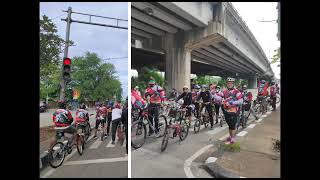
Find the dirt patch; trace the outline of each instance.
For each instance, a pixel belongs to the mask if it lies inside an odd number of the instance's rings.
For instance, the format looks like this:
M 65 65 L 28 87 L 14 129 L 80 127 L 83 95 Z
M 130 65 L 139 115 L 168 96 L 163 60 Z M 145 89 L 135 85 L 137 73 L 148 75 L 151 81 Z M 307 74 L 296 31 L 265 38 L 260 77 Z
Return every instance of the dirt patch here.
M 44 127 L 40 128 L 40 143 L 48 140 L 55 136 L 55 131 L 54 126 L 50 126 L 48 127 Z

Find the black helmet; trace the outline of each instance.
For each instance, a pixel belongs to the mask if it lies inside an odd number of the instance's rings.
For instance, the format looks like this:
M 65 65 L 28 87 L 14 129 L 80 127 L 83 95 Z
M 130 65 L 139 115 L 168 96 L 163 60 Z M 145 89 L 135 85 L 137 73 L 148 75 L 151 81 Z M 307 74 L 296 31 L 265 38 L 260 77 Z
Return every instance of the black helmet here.
M 66 109 L 66 102 L 63 100 L 59 100 L 58 103 L 58 107 L 61 109 Z
M 84 104 L 83 103 L 80 107 L 80 109 L 86 109 L 86 105 Z

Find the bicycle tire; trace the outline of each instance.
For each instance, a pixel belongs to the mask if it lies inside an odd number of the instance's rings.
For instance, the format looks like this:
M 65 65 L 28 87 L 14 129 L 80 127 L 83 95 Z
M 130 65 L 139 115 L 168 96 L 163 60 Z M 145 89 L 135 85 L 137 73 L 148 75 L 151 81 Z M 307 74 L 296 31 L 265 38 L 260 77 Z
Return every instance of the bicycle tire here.
M 165 130 L 165 133 L 162 140 L 161 147 L 161 152 L 165 151 L 166 148 L 168 143 L 170 131 L 170 128 L 169 128 Z
M 89 138 L 91 134 L 91 128 L 90 123 L 88 123 L 85 129 L 85 141 L 86 143 Z
M 160 118 L 163 118 L 163 122 L 164 120 L 162 128 L 160 125 L 159 127 L 159 131 L 160 137 L 162 137 L 164 135 L 167 128 L 167 124 L 168 125 L 166 117 L 164 115 L 160 115 L 159 118 L 159 124 L 160 122 Z M 163 133 L 160 133 L 161 131 L 161 129 L 163 129 Z
M 50 149 L 48 155 L 49 160 L 48 161 L 49 165 L 53 168 L 57 168 L 57 167 L 61 166 L 64 161 L 66 153 L 65 150 L 65 146 L 62 142 L 58 142 L 54 144 Z M 54 148 L 58 143 L 62 149 L 61 152 L 62 150 L 61 156 L 62 154 L 62 158 L 61 161 L 57 164 L 59 165 L 54 165 L 53 162 L 53 158 L 52 156 L 55 150 L 54 149 Z
M 77 143 L 76 147 L 77 145 L 77 150 L 80 156 L 83 154 L 84 146 L 84 141 L 83 136 L 79 135 L 77 135 Z M 80 140 L 80 144 L 79 142 Z
M 181 128 L 181 130 L 179 136 L 179 137 L 181 141 L 185 140 L 188 135 L 189 130 L 189 126 L 188 125 L 185 121 L 185 120 L 181 120 L 181 123 L 183 121 L 183 123 L 180 124 Z M 185 136 L 182 136 L 183 133 L 181 133 L 185 131 L 185 133 L 186 131 Z
M 134 149 L 139 149 L 137 148 L 143 147 L 141 146 L 145 143 L 146 137 L 146 125 L 141 121 L 136 121 L 132 123 L 131 128 L 131 135 L 133 134 L 132 129 L 133 127 L 134 129 L 136 125 L 141 125 L 142 130 L 141 128 L 141 130 L 143 135 L 143 142 L 139 144 L 133 142 L 131 138 L 131 144 Z M 136 133 L 135 131 L 134 133 Z
M 194 132 L 197 133 L 198 133 L 200 129 L 201 123 L 199 119 L 196 119 L 195 123 L 194 124 Z
M 203 121 L 205 128 L 207 128 L 209 124 L 209 122 L 208 117 L 203 117 L 203 119 L 208 119 L 205 121 Z

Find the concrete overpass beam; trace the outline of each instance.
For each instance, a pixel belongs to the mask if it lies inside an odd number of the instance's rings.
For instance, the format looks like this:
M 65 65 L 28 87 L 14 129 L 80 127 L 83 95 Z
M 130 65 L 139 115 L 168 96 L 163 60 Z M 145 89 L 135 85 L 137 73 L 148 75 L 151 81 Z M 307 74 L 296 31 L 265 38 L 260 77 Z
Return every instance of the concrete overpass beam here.
M 153 26 L 150 26 L 146 24 L 140 22 L 134 19 L 131 19 L 131 26 L 141 30 L 143 30 L 149 33 L 159 36 L 164 36 L 165 34 L 165 32 L 152 27 Z
M 170 91 L 173 87 L 179 90 L 185 85 L 189 87 L 190 89 L 190 85 L 191 63 L 191 51 L 188 49 L 184 48 L 183 43 L 184 40 L 180 38 L 176 37 L 172 34 L 167 34 L 165 38 L 166 64 L 166 66 L 165 77 L 168 83 L 168 87 Z
M 184 30 L 191 30 L 192 28 L 193 27 L 189 25 L 165 11 L 147 2 L 132 2 L 131 5 L 141 10 L 143 10 L 147 8 L 151 8 L 153 11 L 152 17 L 153 16 L 166 22 L 174 26 Z

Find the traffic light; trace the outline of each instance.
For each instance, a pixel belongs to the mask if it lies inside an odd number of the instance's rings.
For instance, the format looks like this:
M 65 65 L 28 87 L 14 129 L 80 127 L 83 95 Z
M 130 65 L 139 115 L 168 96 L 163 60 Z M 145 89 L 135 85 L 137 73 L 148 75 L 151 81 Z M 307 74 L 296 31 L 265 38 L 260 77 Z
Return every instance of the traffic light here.
M 70 72 L 71 74 L 71 59 L 69 58 L 64 58 L 63 63 L 63 78 L 65 81 L 67 83 L 71 81 L 71 77 Z

